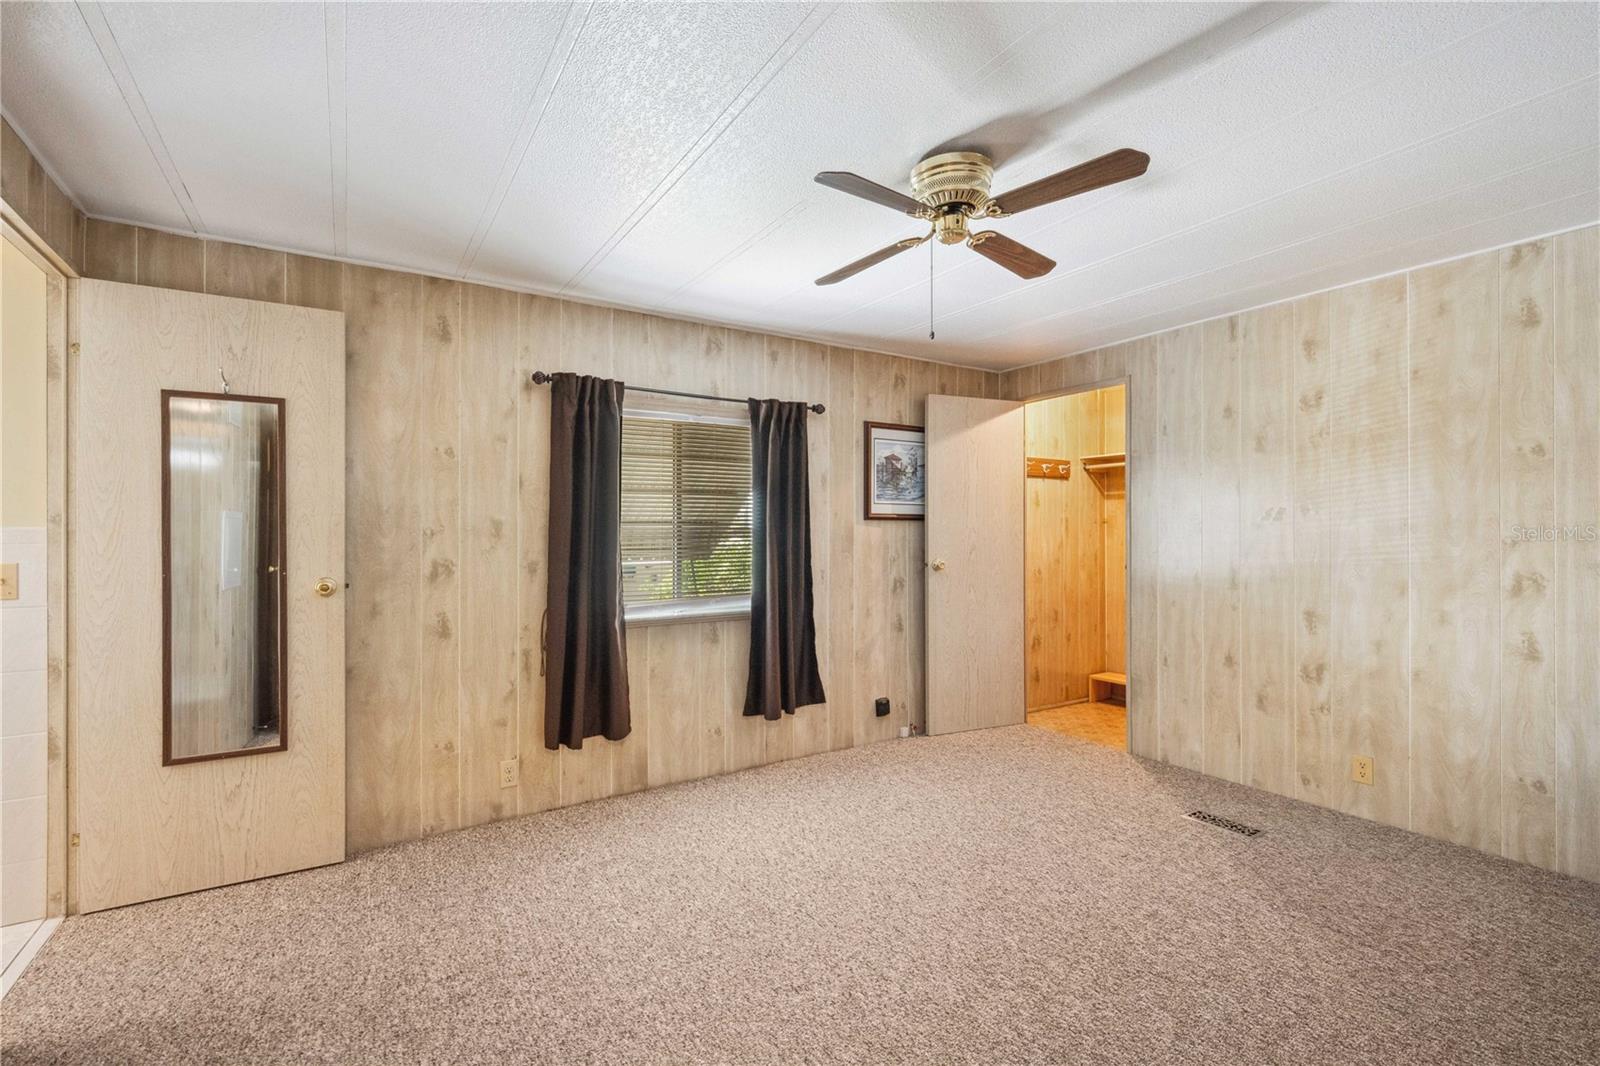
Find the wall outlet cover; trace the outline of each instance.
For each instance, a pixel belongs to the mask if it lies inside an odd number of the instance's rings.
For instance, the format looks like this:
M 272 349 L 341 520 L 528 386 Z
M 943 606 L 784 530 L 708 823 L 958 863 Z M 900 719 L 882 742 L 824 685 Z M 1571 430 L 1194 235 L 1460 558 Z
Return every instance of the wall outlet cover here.
M 500 765 L 500 787 L 505 788 L 515 787 L 518 783 L 519 771 L 519 759 L 514 759 L 503 760 Z
M 1351 779 L 1358 783 L 1369 785 L 1374 784 L 1374 762 L 1371 756 L 1354 756 L 1351 762 Z

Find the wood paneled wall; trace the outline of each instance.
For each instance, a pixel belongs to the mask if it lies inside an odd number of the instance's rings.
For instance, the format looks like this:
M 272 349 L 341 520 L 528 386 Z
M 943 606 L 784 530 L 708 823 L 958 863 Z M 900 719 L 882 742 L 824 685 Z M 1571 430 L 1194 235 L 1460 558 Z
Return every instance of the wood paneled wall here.
M 923 532 L 921 523 L 861 519 L 862 420 L 921 424 L 927 394 L 995 395 L 998 375 L 501 290 L 90 221 L 85 256 L 91 276 L 343 310 L 347 326 L 348 833 L 352 851 L 505 817 L 893 737 L 901 725 L 923 721 Z M 635 731 L 621 743 L 592 739 L 581 752 L 544 750 L 539 643 L 545 592 L 549 392 L 527 380 L 535 369 L 583 371 L 650 385 L 725 395 L 806 398 L 829 408 L 810 422 L 814 563 L 820 658 L 830 702 L 775 723 L 741 715 L 749 640 L 746 621 L 629 628 Z M 498 787 L 500 762 L 520 758 L 518 787 Z M 891 698 L 893 714 L 877 719 L 871 704 L 877 695 Z
M 1025 408 L 1026 450 L 1031 457 L 1070 459 L 1073 471 L 1067 480 L 1027 478 L 1025 622 L 1027 707 L 1032 711 L 1090 698 L 1089 674 L 1105 670 L 1124 671 L 1123 479 L 1120 473 L 1094 476 L 1083 468 L 1082 457 L 1123 451 L 1123 390 L 1120 386 L 1068 394 L 1030 404 Z
M 0 117 L 0 196 L 26 225 L 75 271 L 82 271 L 82 254 L 86 225 L 85 216 L 38 162 L 9 123 Z
M 1592 880 L 1600 877 L 1600 230 L 1593 226 L 1005 373 L 1001 395 L 1024 399 L 1127 374 L 1130 399 L 1130 721 L 1131 751 Z M 1374 785 L 1351 781 L 1350 758 L 1375 757 Z
M 999 395 L 1021 399 L 1128 377 L 1130 750 L 1600 881 L 1600 543 L 1585 534 L 1600 523 L 1600 233 L 1593 227 L 1009 372 L 998 378 Z M 477 370 L 545 354 L 552 328 L 568 356 L 629 373 L 600 335 L 675 331 L 696 389 L 737 393 L 808 370 L 827 384 L 829 500 L 850 482 L 850 508 L 826 528 L 827 597 L 817 594 L 830 692 L 828 747 L 889 737 L 922 708 L 921 524 L 859 519 L 859 419 L 918 422 L 927 392 L 996 395 L 996 375 L 533 297 L 84 219 L 1 122 L 0 194 L 69 263 L 89 276 L 346 310 L 351 352 L 361 337 L 372 354 L 351 374 L 351 559 L 381 551 L 400 568 L 352 594 L 352 631 L 374 651 L 351 685 L 351 813 L 352 849 L 581 798 L 749 765 L 810 750 L 821 727 L 778 734 L 733 716 L 697 683 L 693 727 L 679 708 L 684 644 L 708 651 L 692 661 L 737 690 L 748 626 L 726 622 L 635 631 L 634 682 L 645 694 L 644 734 L 549 764 L 537 744 L 536 581 L 522 581 L 513 648 L 517 694 L 486 706 L 461 683 L 463 663 L 504 657 L 503 640 L 462 651 L 481 573 L 465 586 L 461 543 L 486 502 L 460 469 L 483 445 L 461 392 L 478 390 Z M 514 401 L 515 455 L 498 457 L 496 508 L 506 509 L 504 463 L 515 470 L 517 561 L 536 567 L 542 517 L 536 444 L 543 404 L 525 389 Z M 482 767 L 498 752 L 527 753 L 519 787 L 497 795 Z M 475 327 L 497 345 L 466 364 L 457 336 L 470 303 Z M 1349 780 L 1352 754 L 1376 756 L 1375 785 Z M 476 519 L 468 545 L 507 535 L 505 523 Z M 647 369 L 680 373 L 668 343 L 657 344 Z M 1493 440 L 1454 454 L 1466 420 Z M 1428 685 L 1417 733 L 1412 659 Z M 500 615 L 474 625 L 501 633 L 511 608 L 491 600 Z M 895 699 L 891 718 L 871 718 L 873 695 Z M 1481 511 L 1440 500 L 1453 488 Z M 1448 681 L 1450 665 L 1466 662 L 1469 676 Z M 1466 351 L 1468 380 L 1449 376 Z M 1451 520 L 1417 511 L 1450 505 Z M 357 411 L 355 388 L 375 394 Z

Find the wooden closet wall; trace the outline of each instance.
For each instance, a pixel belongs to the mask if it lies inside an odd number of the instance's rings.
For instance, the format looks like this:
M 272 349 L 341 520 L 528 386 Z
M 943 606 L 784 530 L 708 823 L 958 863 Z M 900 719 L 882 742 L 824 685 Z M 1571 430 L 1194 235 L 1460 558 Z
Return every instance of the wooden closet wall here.
M 1071 460 L 1070 479 L 1027 479 L 1025 635 L 1027 644 L 1027 707 L 1033 710 L 1090 698 L 1088 674 L 1101 671 L 1126 672 L 1125 607 L 1125 483 L 1122 471 L 1091 474 L 1083 468 L 1083 457 L 1123 452 L 1125 391 L 1121 385 L 1034 402 L 1025 408 L 1027 455 Z

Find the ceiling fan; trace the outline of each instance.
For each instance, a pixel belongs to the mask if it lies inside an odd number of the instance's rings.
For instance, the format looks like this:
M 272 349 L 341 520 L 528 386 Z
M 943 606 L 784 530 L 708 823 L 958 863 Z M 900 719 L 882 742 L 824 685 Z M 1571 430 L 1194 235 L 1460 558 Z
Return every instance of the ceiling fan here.
M 988 156 L 974 152 L 951 152 L 932 155 L 911 170 L 911 197 L 850 172 L 819 172 L 816 183 L 877 203 L 931 223 L 931 230 L 922 236 L 905 238 L 815 280 L 817 285 L 832 285 L 936 237 L 943 245 L 965 243 L 975 251 L 1026 280 L 1043 276 L 1056 266 L 1055 261 L 993 230 L 968 233 L 970 219 L 1001 218 L 1140 176 L 1148 169 L 1149 156 L 1125 147 L 995 197 L 988 195 L 994 166 Z

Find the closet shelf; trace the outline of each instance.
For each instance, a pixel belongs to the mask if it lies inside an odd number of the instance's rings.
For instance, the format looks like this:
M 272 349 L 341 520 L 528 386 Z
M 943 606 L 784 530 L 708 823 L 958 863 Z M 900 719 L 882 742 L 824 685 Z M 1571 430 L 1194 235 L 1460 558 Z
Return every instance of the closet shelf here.
M 1124 469 L 1126 464 L 1126 453 L 1113 453 L 1103 455 L 1085 456 L 1080 459 L 1081 466 L 1087 472 L 1092 473 L 1120 469 Z

